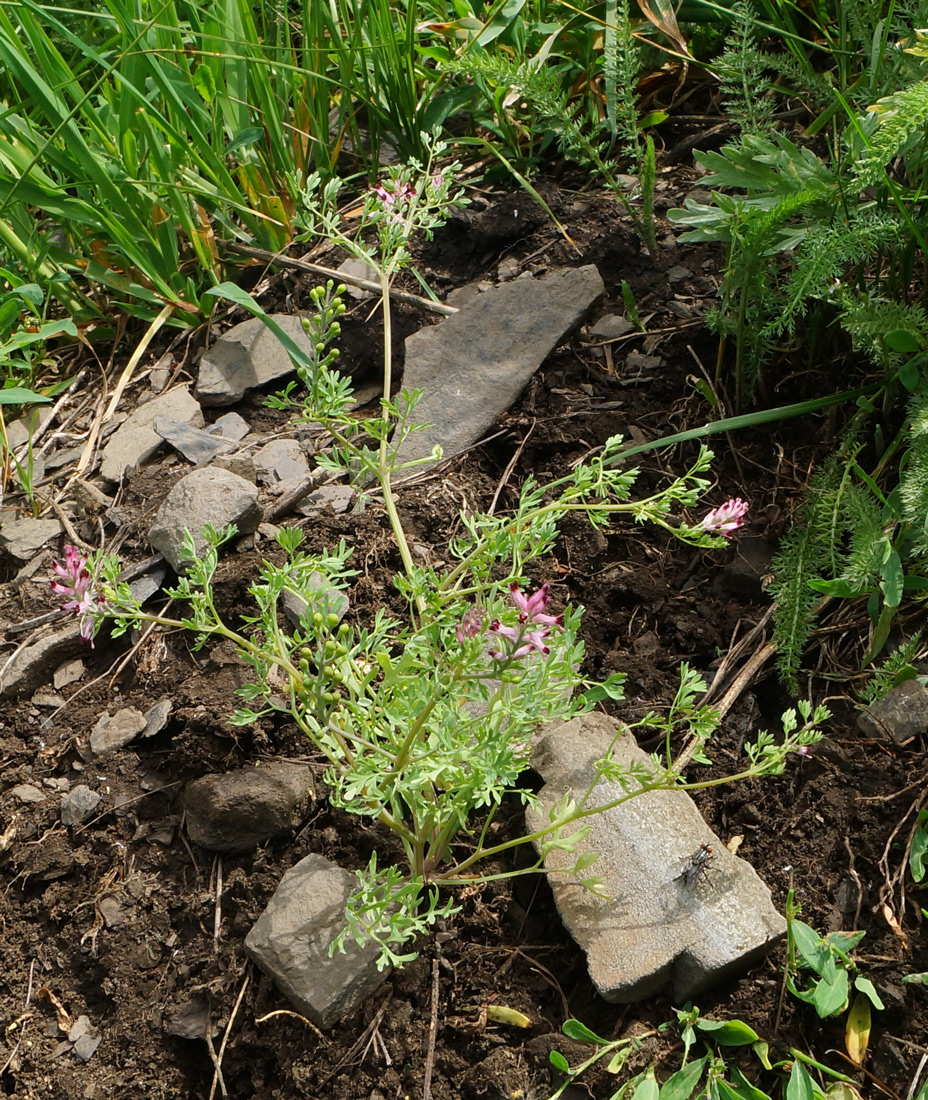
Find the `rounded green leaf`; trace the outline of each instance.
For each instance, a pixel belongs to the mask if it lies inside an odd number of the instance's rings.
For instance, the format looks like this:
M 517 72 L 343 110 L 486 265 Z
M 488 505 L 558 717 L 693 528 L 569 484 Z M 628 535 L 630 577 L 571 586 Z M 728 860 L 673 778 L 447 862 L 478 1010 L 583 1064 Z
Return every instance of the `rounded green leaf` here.
M 574 1019 L 567 1019 L 562 1026 L 562 1031 L 565 1036 L 575 1041 L 591 1043 L 598 1045 L 608 1045 L 609 1040 L 604 1039 L 597 1035 L 579 1021 Z

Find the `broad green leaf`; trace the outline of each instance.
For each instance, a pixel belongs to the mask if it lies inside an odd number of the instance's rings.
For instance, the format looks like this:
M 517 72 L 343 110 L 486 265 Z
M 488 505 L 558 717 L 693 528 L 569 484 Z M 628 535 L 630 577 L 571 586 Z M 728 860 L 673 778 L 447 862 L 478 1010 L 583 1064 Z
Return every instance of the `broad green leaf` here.
M 920 350 L 921 344 L 916 334 L 907 329 L 898 328 L 887 332 L 883 338 L 887 346 L 894 352 L 912 354 Z
M 579 1021 L 574 1019 L 567 1019 L 562 1026 L 562 1031 L 565 1036 L 575 1041 L 590 1043 L 598 1045 L 608 1045 L 609 1041 L 597 1035 Z
M 707 1019 L 698 1019 L 695 1024 L 696 1030 L 721 1046 L 739 1046 L 748 1045 L 757 1041 L 759 1037 L 753 1029 L 740 1020 L 731 1020 L 723 1021 Z
M 653 1066 L 645 1074 L 639 1082 L 631 1096 L 631 1100 L 659 1100 L 660 1089 L 655 1076 Z
M 860 975 L 856 975 L 854 982 L 854 987 L 861 993 L 868 998 L 873 1007 L 879 1010 L 883 1010 L 885 1006 L 873 984 L 869 979 Z
M 569 1064 L 565 1057 L 559 1051 L 553 1050 L 549 1054 L 549 1060 L 553 1067 L 561 1072 L 567 1074 L 571 1072 Z
M 846 970 L 838 969 L 832 982 L 827 982 L 823 979 L 816 984 L 811 1001 L 821 1019 L 842 1013 L 847 1006 L 849 990 L 848 976 Z
M 700 1059 L 690 1063 L 671 1075 L 660 1088 L 660 1100 L 688 1100 L 701 1078 L 708 1059 L 708 1055 Z
M 11 388 L 0 389 L 0 405 L 30 404 L 39 403 L 46 403 L 52 399 L 25 388 L 19 387 L 9 387 Z
M 817 973 L 821 974 L 830 956 L 829 950 L 817 933 L 803 921 L 796 919 L 790 922 L 790 932 L 794 943 L 804 965 Z
M 785 1094 L 786 1100 L 814 1100 L 813 1082 L 808 1072 L 801 1062 L 797 1060 L 793 1064 Z

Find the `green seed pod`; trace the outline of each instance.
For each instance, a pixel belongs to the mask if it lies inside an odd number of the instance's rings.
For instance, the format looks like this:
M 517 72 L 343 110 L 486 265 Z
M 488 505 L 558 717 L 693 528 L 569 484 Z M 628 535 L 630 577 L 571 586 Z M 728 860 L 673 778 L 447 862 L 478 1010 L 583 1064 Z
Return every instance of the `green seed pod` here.
M 339 624 L 338 632 L 338 636 L 342 638 L 346 637 L 350 631 L 350 627 L 345 623 Z
M 324 692 L 322 698 L 324 703 L 331 705 L 339 701 L 339 694 L 332 692 Z
M 326 654 L 331 654 L 335 652 L 337 648 L 337 643 L 333 639 L 329 638 L 324 642 L 324 647 Z
M 321 626 L 323 622 L 323 615 L 319 612 L 315 612 L 313 615 L 313 621 L 316 626 Z
M 331 629 L 335 629 L 339 624 L 339 616 L 333 613 L 329 613 L 327 620 L 327 624 Z

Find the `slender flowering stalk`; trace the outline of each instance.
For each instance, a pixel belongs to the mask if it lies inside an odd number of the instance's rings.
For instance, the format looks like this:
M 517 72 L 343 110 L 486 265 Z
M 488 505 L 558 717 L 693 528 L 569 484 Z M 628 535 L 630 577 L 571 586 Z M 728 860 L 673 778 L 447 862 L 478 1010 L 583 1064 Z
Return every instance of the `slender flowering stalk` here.
M 93 646 L 94 622 L 94 611 L 104 603 L 103 598 L 93 594 L 94 579 L 87 567 L 87 556 L 81 554 L 77 547 L 69 544 L 65 546 L 65 556 L 64 563 L 54 562 L 53 567 L 58 579 L 51 580 L 51 588 L 57 595 L 68 597 L 61 605 L 63 611 L 71 611 L 80 618 L 81 637 Z
M 703 518 L 698 527 L 704 531 L 718 533 L 728 538 L 743 524 L 745 515 L 749 507 L 748 503 L 740 498 L 733 498 L 711 511 Z

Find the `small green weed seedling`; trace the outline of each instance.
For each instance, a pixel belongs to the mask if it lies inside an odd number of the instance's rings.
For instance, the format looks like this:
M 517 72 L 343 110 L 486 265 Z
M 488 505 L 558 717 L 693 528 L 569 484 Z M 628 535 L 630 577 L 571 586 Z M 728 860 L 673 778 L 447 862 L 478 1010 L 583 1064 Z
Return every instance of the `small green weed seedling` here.
M 648 1039 L 678 1031 L 683 1045 L 683 1054 L 681 1067 L 660 1082 L 654 1065 L 621 1081 L 607 1100 L 771 1100 L 775 1096 L 788 1100 L 818 1100 L 857 1097 L 855 1092 L 836 1092 L 852 1085 L 852 1079 L 821 1065 L 795 1049 L 790 1051 L 790 1058 L 777 1062 L 770 1062 L 768 1044 L 747 1024 L 739 1020 L 717 1020 L 701 1016 L 698 1008 L 688 1005 L 677 1013 L 676 1021 L 665 1023 L 655 1030 L 616 1040 L 603 1039 L 577 1020 L 568 1019 L 562 1027 L 563 1033 L 573 1041 L 593 1045 L 594 1053 L 572 1069 L 562 1052 L 555 1050 L 548 1056 L 552 1066 L 566 1078 L 547 1100 L 557 1100 L 594 1066 L 603 1063 L 605 1073 L 619 1077 L 631 1055 L 641 1051 Z M 807 1065 L 832 1078 L 834 1083 L 825 1092 L 806 1069 Z M 759 1064 L 758 1071 L 749 1077 L 740 1055 L 747 1050 L 754 1054 Z M 763 1090 L 756 1080 L 764 1071 L 771 1091 Z M 691 1052 L 697 1044 L 704 1052 L 691 1060 Z
M 869 1043 L 872 1008 L 882 1010 L 884 1005 L 872 982 L 861 974 L 850 954 L 865 935 L 864 931 L 831 933 L 824 937 L 819 936 L 810 926 L 798 919 L 799 909 L 790 890 L 785 910 L 787 919 L 788 955 L 784 986 L 798 999 L 813 1006 L 820 1018 L 837 1017 L 848 1011 L 845 1029 L 845 1046 L 851 1061 L 858 1065 L 862 1063 Z

